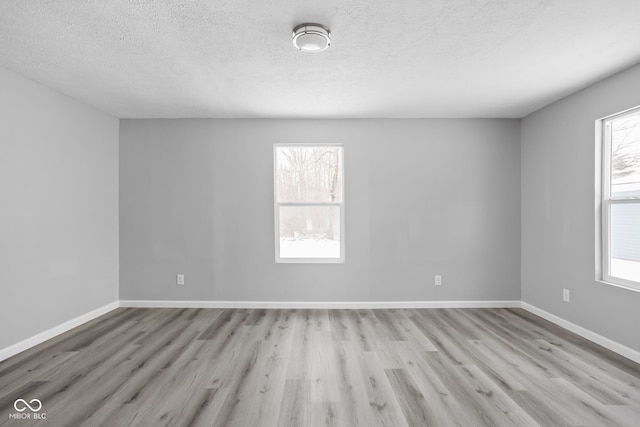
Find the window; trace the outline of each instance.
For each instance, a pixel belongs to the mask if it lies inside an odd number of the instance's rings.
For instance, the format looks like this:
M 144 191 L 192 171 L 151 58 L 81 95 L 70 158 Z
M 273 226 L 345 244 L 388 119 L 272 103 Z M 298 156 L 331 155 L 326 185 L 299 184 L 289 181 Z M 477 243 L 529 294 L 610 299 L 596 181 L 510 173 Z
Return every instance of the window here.
M 603 281 L 634 289 L 640 290 L 640 108 L 636 108 L 601 120 L 602 136 L 602 220 L 602 277 Z
M 344 171 L 343 147 L 339 145 L 302 145 L 276 144 L 274 148 L 275 194 L 275 228 L 276 262 L 344 262 Z

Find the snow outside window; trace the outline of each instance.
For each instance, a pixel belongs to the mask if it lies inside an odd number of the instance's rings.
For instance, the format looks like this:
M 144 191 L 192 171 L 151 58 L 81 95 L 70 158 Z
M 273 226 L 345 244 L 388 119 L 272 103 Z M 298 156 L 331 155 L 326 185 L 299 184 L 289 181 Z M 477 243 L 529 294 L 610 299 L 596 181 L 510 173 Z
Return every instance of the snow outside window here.
M 308 145 L 276 144 L 274 148 L 275 216 L 275 242 L 276 262 L 306 262 L 339 263 L 344 262 L 344 160 L 342 145 Z

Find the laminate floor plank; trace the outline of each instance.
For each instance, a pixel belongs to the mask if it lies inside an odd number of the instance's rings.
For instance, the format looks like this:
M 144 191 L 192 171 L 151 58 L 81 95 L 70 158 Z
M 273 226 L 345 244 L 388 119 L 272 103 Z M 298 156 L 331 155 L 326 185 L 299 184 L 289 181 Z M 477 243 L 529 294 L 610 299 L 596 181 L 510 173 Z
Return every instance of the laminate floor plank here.
M 353 326 L 349 324 L 349 320 L 345 313 L 349 310 L 331 310 L 329 313 L 329 324 L 331 329 L 332 337 L 333 341 L 346 341 L 351 339 L 352 333 L 351 329 Z
M 602 404 L 570 382 L 563 378 L 557 378 L 550 380 L 557 384 L 564 398 L 564 403 L 575 417 L 579 419 L 580 425 L 622 426 L 626 426 L 630 425 L 631 420 L 616 419 L 618 414 L 614 411 L 610 411 L 606 406 Z M 637 427 L 637 420 L 632 424 Z
M 312 332 L 309 343 L 311 351 L 307 353 L 308 362 L 307 363 L 309 375 L 311 382 L 310 396 L 312 402 L 338 402 L 340 398 L 339 389 L 339 385 L 336 380 L 338 375 L 338 367 L 333 352 L 334 342 L 331 332 Z M 336 416 L 335 407 L 331 407 L 326 410 Z
M 544 337 L 545 335 L 542 329 L 534 327 L 515 321 L 515 318 L 511 317 L 508 311 L 504 310 L 500 311 L 488 310 L 476 310 L 476 315 L 487 325 L 491 325 L 498 330 L 509 335 L 514 335 L 524 340 L 533 340 Z
M 254 325 L 249 325 L 250 326 L 254 326 L 253 329 L 252 335 L 256 340 L 265 341 L 270 341 L 274 336 L 278 336 L 280 332 L 279 329 L 289 327 L 288 321 L 286 321 L 288 314 L 288 310 L 267 310 L 261 318 L 260 322 Z M 244 325 L 247 325 L 246 321 Z
M 358 321 L 356 327 L 359 334 L 357 338 L 361 345 L 362 351 L 368 352 L 369 351 L 376 351 L 384 348 L 389 341 L 388 339 L 380 335 L 378 328 L 379 323 L 374 313 L 374 310 L 366 310 L 352 310 L 352 316 L 357 316 Z
M 310 425 L 316 427 L 332 427 L 347 426 L 346 420 L 339 419 L 338 408 L 337 410 L 338 404 L 335 402 L 313 402 L 311 406 Z
M 247 346 L 243 355 L 238 355 L 238 362 L 230 372 L 228 384 L 224 386 L 228 388 L 228 393 L 219 413 L 212 425 L 231 426 L 243 426 L 250 425 L 245 421 L 249 416 L 252 404 L 252 392 L 257 385 L 259 373 L 255 368 L 258 356 L 260 343 L 257 340 Z
M 466 413 L 455 396 L 441 379 L 436 372 L 429 364 L 425 355 L 430 353 L 422 351 L 405 343 L 401 343 L 407 348 L 403 355 L 404 369 L 411 377 L 426 400 L 429 412 L 438 420 L 438 424 L 455 426 L 456 425 L 469 425 L 474 423 L 473 419 L 469 417 L 465 418 L 460 415 Z
M 579 421 L 574 419 L 569 409 L 564 406 L 560 401 L 550 401 L 546 404 L 542 404 L 542 399 L 534 392 L 527 390 L 519 390 L 508 392 L 510 398 L 531 416 L 536 421 L 538 425 L 546 427 L 565 427 L 581 425 Z
M 294 329 L 292 323 L 292 318 L 290 311 L 282 311 L 274 322 L 268 339 L 260 343 L 256 371 L 260 373 L 257 379 L 257 383 L 253 388 L 253 406 L 246 425 L 277 425 L 280 413 L 279 406 L 282 401 L 285 390 L 287 369 L 294 335 Z
M 311 411 L 308 381 L 300 379 L 286 379 L 281 402 L 279 406 L 279 412 L 277 424 L 278 427 L 299 426 L 307 426 L 311 425 Z
M 339 400 L 340 405 L 337 408 L 340 414 L 340 418 L 347 421 L 348 425 L 357 426 L 374 426 L 373 409 L 366 398 L 367 394 L 366 388 L 361 378 L 361 368 L 357 360 L 355 346 L 350 342 L 342 342 L 335 344 L 333 354 L 337 368 L 336 377 L 336 383 L 338 384 Z
M 525 374 L 504 358 L 502 354 L 488 347 L 480 340 L 469 340 L 465 345 L 473 355 L 475 363 L 481 366 L 484 372 L 488 374 L 494 382 L 504 390 L 527 390 L 527 386 L 519 379 Z
M 66 412 L 63 421 L 69 425 L 78 425 L 85 420 L 89 420 L 104 407 L 109 405 L 109 398 L 115 395 L 120 391 L 125 396 L 127 385 L 137 382 L 141 382 L 146 386 L 135 390 L 133 395 L 138 399 L 143 392 L 151 392 L 154 396 L 154 400 L 158 400 L 158 393 L 163 389 L 162 385 L 166 371 L 186 348 L 186 344 L 196 339 L 196 333 L 184 334 L 180 325 L 176 323 L 173 334 L 169 329 L 170 333 L 159 342 L 162 346 L 156 346 L 153 355 L 145 358 L 141 363 L 126 363 L 117 366 L 101 365 L 70 385 L 69 393 L 66 400 L 58 402 L 55 395 L 52 401 L 56 406 L 75 408 Z M 85 404 L 81 407 L 76 408 L 73 396 L 81 395 Z M 168 385 L 174 387 L 184 383 L 184 378 L 180 378 L 180 382 L 175 380 Z M 156 381 L 157 387 L 147 387 L 152 380 Z M 130 357 L 135 357 L 134 353 Z
M 0 399 L 8 394 L 13 394 L 17 388 L 28 382 L 33 381 L 56 370 L 59 366 L 63 366 L 63 369 L 69 369 L 69 364 L 74 363 L 74 358 L 79 352 L 65 352 L 59 353 L 42 353 L 42 357 L 30 360 L 23 366 L 17 369 L 8 372 L 2 376 L 2 384 L 0 387 Z
M 360 352 L 368 352 L 376 350 L 376 343 L 372 338 L 373 334 L 367 322 L 366 318 L 362 318 L 358 311 L 354 310 L 344 310 L 345 321 L 349 329 L 349 335 L 348 339 L 355 347 Z
M 443 323 L 454 333 L 457 339 L 464 340 L 475 340 L 479 339 L 478 334 L 478 329 L 465 317 L 460 312 L 464 310 L 458 309 L 440 309 L 433 311 L 433 314 L 441 318 Z
M 52 357 L 56 354 L 71 352 L 68 348 L 88 336 L 94 339 L 100 336 L 102 332 L 125 323 L 130 319 L 138 314 L 135 310 L 128 312 L 123 309 L 117 309 L 105 315 L 77 327 L 65 333 L 44 342 L 30 349 L 10 358 L 0 362 L 0 378 L 4 378 L 10 373 L 18 371 L 28 371 L 30 364 L 36 364 L 40 361 Z
M 600 365 L 601 369 L 605 370 L 613 375 L 617 373 L 627 378 L 632 382 L 640 380 L 640 364 L 634 362 L 593 342 L 587 340 L 575 334 L 529 312 L 521 309 L 504 309 L 504 315 L 510 317 L 511 321 L 517 324 L 525 324 L 542 331 L 546 340 L 553 343 L 557 339 L 570 344 L 579 357 L 583 358 L 590 363 Z
M 310 374 L 308 365 L 309 359 L 309 355 L 312 350 L 310 346 L 311 336 L 314 329 L 314 326 L 309 315 L 309 310 L 301 310 L 299 314 L 290 321 L 290 328 L 292 328 L 292 343 L 289 356 L 289 361 L 286 375 L 286 379 L 310 379 Z
M 517 346 L 514 342 L 487 323 L 481 318 L 482 309 L 472 309 L 468 310 L 460 310 L 458 313 L 466 318 L 469 322 L 473 324 L 479 339 L 477 340 L 471 340 L 481 342 L 494 353 L 498 353 L 500 357 L 519 371 L 530 372 L 534 370 L 540 375 L 550 377 L 548 370 L 544 365 L 540 364 L 534 355 Z
M 407 423 L 410 427 L 417 427 L 435 425 L 439 422 L 435 414 L 431 411 L 427 401 L 407 372 L 403 369 L 391 369 L 386 371 L 387 376 L 400 404 Z
M 602 420 L 598 420 L 593 415 L 587 415 L 590 410 L 588 406 L 582 407 L 584 405 L 577 395 L 570 397 L 560 380 L 565 380 L 560 378 L 550 378 L 534 375 L 526 378 L 527 391 L 513 391 L 506 393 L 525 410 L 541 425 L 602 425 Z M 587 395 L 589 399 L 593 398 Z
M 543 345 L 543 350 L 553 354 L 559 360 L 558 364 L 563 364 L 566 370 L 569 374 L 563 377 L 600 402 L 607 405 L 623 405 L 627 404 L 631 401 L 640 401 L 640 393 L 635 389 L 622 384 L 617 380 L 608 376 L 602 375 L 599 370 L 566 353 L 559 348 L 553 346 L 541 339 L 535 341 Z
M 306 310 L 307 315 L 313 327 L 313 331 L 318 331 L 331 332 L 329 313 L 332 310 L 322 309 L 316 310 Z
M 393 310 L 379 310 L 374 310 L 374 314 L 378 321 L 377 325 L 379 332 L 385 336 L 388 340 L 395 341 L 407 341 L 407 338 L 404 332 L 393 315 Z
M 640 386 L 640 366 L 620 356 L 589 341 L 583 339 L 542 319 L 536 317 L 536 322 L 531 325 L 532 337 L 534 341 L 540 339 L 548 342 L 547 350 L 555 349 L 568 354 L 604 372 L 610 377 L 615 377 L 630 384 L 637 390 Z M 504 319 L 499 328 L 503 334 L 524 329 L 518 319 L 529 318 L 529 316 L 520 317 L 523 311 L 503 310 L 499 316 L 493 314 L 493 319 Z M 509 329 L 511 325 L 515 325 L 515 329 Z M 543 327 L 548 326 L 549 330 Z
M 481 393 L 470 387 L 467 382 L 463 381 L 463 376 L 455 369 L 465 365 L 450 364 L 447 357 L 442 357 L 439 352 L 427 352 L 423 355 L 428 364 L 458 405 L 461 410 L 456 415 L 456 419 L 462 420 L 461 425 L 493 426 L 500 425 L 509 425 L 500 422 L 500 415 L 493 410 L 488 408 L 481 397 Z
M 471 363 L 468 351 L 462 347 L 454 335 L 454 333 L 447 324 L 443 323 L 439 317 L 434 313 L 429 312 L 429 310 L 416 310 L 415 315 L 410 318 L 416 326 L 429 340 L 434 345 L 438 352 L 448 359 L 449 363 L 458 365 Z
M 437 351 L 437 347 L 421 332 L 411 320 L 405 310 L 395 310 L 391 313 L 407 338 L 407 342 L 419 349 L 423 351 Z
M 534 419 L 523 409 L 518 405 L 485 374 L 475 365 L 462 365 L 453 367 L 453 371 L 469 386 L 467 390 L 473 390 L 474 396 L 478 402 L 482 404 L 484 408 L 483 412 L 495 415 L 495 421 L 494 425 L 533 426 L 537 425 Z
M 0 426 L 171 426 L 313 427 L 320 426 L 368 427 L 443 426 L 640 426 L 640 365 L 520 309 L 360 309 L 356 310 L 264 309 L 179 309 L 119 308 L 0 363 Z M 46 419 L 17 420 L 10 418 L 16 399 L 35 399 L 41 400 Z
M 153 409 L 151 413 L 147 414 L 144 418 L 150 420 L 150 425 L 159 425 L 176 426 L 185 423 L 185 420 L 198 416 L 197 412 L 203 409 L 203 405 L 208 404 L 209 389 L 205 388 L 206 376 L 204 372 L 200 369 L 195 369 L 191 368 L 180 372 L 178 376 L 162 373 L 163 380 L 158 388 L 160 392 L 154 399 Z
M 376 352 L 379 357 L 381 364 L 384 369 L 405 369 L 405 357 L 406 347 L 405 342 L 393 341 L 389 341 L 384 345 L 380 345 L 376 351 Z
M 531 352 L 529 348 L 523 346 L 523 342 L 528 344 L 527 340 L 519 341 L 515 341 L 508 336 L 501 335 L 501 330 L 496 330 L 489 324 L 482 321 L 482 310 L 473 309 L 461 311 L 463 316 L 474 318 L 475 324 L 481 342 L 494 353 L 499 354 L 499 358 L 504 360 L 516 369 L 518 373 L 517 378 L 527 378 L 533 375 L 551 378 L 557 375 L 551 371 L 549 367 L 540 362 L 535 352 Z
M 365 390 L 368 404 L 371 409 L 371 418 L 372 426 L 390 427 L 404 427 L 408 425 L 404 417 L 399 403 L 384 369 L 376 352 L 365 352 L 363 353 L 356 353 L 357 362 L 359 367 L 361 377 Z M 362 395 L 361 399 L 365 399 Z

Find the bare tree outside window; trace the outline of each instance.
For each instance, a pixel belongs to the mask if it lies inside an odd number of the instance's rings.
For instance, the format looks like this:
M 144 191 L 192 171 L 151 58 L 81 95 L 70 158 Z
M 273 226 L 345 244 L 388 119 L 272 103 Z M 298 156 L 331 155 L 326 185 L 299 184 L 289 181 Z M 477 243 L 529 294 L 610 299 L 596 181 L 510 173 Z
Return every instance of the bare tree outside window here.
M 638 113 L 612 122 L 611 155 L 611 176 L 612 194 L 629 193 L 640 193 L 640 113 Z
M 343 147 L 334 145 L 320 146 L 303 146 L 277 145 L 275 151 L 275 162 L 277 235 L 280 259 L 341 259 L 341 229 L 343 202 Z

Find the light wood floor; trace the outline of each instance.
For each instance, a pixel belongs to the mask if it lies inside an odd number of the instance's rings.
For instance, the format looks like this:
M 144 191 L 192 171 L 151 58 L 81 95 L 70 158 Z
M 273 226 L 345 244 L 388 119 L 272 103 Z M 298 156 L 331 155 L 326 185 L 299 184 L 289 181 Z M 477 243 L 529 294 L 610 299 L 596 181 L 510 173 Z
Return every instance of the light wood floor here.
M 9 420 L 15 399 L 39 399 L 48 418 L 35 425 L 62 426 L 335 426 L 589 426 L 640 426 L 640 366 L 519 309 L 320 310 L 177 309 L 119 309 L 0 363 L 0 425 L 32 426 L 34 422 Z

